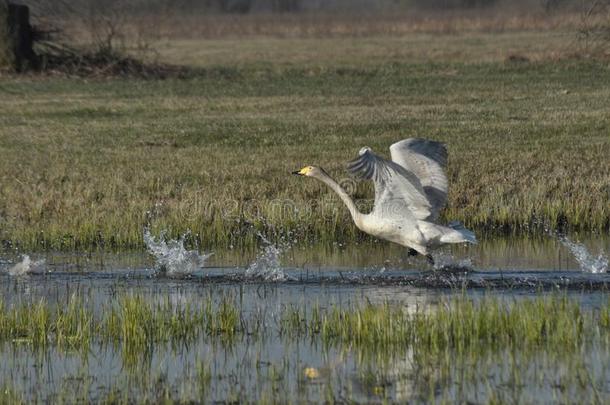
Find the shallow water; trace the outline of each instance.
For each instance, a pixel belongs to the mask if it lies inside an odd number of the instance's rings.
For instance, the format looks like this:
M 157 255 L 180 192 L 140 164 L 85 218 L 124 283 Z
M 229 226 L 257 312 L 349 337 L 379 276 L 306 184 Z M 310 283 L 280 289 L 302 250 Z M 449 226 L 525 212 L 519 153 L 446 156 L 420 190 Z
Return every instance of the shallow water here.
M 154 242 L 160 251 L 149 253 L 111 254 L 30 254 L 30 262 L 38 265 L 16 277 L 8 272 L 24 259 L 14 252 L 5 252 L 0 261 L 0 299 L 7 306 L 38 303 L 42 298 L 51 306 L 65 306 L 70 297 L 76 296 L 99 317 L 123 295 L 139 295 L 149 302 L 171 301 L 174 305 L 195 305 L 209 299 L 217 306 L 226 297 L 232 297 L 244 324 L 258 324 L 265 332 L 243 336 L 230 341 L 202 336 L 186 345 L 158 344 L 144 352 L 130 353 L 123 348 L 95 341 L 85 350 L 53 347 L 36 349 L 26 342 L 12 341 L 0 345 L 0 390 L 15 392 L 26 401 L 95 401 L 131 398 L 154 401 L 164 397 L 182 401 L 264 401 L 274 398 L 286 401 L 426 402 L 447 401 L 487 402 L 493 399 L 513 402 L 600 401 L 610 400 L 610 353 L 606 347 L 588 347 L 571 356 L 547 352 L 542 348 L 532 353 L 513 353 L 500 350 L 475 355 L 454 353 L 450 362 L 424 363 L 412 347 L 396 353 L 372 353 L 349 347 L 326 346 L 315 339 L 282 335 L 281 316 L 289 308 L 349 308 L 370 303 L 397 306 L 408 312 L 423 308 L 431 310 L 448 296 L 465 294 L 475 299 L 491 294 L 510 300 L 562 291 L 580 302 L 583 308 L 599 308 L 607 304 L 610 274 L 596 271 L 610 248 L 609 238 L 595 237 L 581 242 L 588 256 L 574 255 L 571 247 L 554 238 L 485 241 L 473 248 L 458 247 L 442 252 L 435 257 L 449 268 L 433 270 L 423 260 L 406 256 L 403 250 L 384 244 L 316 249 L 264 243 L 259 252 L 217 252 L 212 256 L 184 248 L 183 244 Z M 161 271 L 160 260 L 172 267 L 173 271 Z M 185 266 L 171 258 L 184 257 Z M 593 267 L 587 272 L 588 259 Z M 166 256 L 174 248 L 175 256 Z

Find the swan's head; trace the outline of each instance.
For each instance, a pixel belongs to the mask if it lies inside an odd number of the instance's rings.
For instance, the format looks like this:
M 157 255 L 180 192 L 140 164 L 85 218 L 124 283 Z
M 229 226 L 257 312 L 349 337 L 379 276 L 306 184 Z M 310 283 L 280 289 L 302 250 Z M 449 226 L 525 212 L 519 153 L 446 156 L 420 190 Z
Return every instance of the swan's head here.
M 322 169 L 318 167 L 314 166 L 307 166 L 298 171 L 296 171 L 291 174 L 293 174 L 303 176 L 315 177 L 321 174 L 322 173 Z
M 361 148 L 359 152 L 359 156 L 361 156 L 368 152 L 372 151 L 372 149 L 370 147 L 366 146 L 362 148 Z

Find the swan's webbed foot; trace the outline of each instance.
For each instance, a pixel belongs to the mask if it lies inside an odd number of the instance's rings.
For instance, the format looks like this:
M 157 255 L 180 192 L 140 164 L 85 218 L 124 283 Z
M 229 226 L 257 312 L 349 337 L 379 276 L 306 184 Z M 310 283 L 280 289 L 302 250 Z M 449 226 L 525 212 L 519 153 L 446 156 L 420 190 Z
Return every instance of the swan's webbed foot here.
M 416 256 L 420 253 L 415 250 L 416 249 L 409 248 L 407 253 L 409 257 L 410 256 Z
M 435 263 L 434 259 L 431 254 L 428 254 L 425 256 L 429 264 L 433 266 L 435 265 Z

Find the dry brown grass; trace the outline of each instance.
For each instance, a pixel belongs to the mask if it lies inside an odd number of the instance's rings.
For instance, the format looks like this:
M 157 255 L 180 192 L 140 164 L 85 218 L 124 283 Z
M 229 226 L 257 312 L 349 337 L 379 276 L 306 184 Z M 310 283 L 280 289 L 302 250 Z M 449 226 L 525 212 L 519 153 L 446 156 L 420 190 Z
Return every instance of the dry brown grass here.
M 482 12 L 458 12 L 375 14 L 263 14 L 240 15 L 195 13 L 191 15 L 146 15 L 128 19 L 117 34 L 115 45 L 136 57 L 151 61 L 200 67 L 242 64 L 311 65 L 311 61 L 326 66 L 344 66 L 356 60 L 367 65 L 383 63 L 444 62 L 537 61 L 567 58 L 597 56 L 604 53 L 594 52 L 583 34 L 587 27 L 597 27 L 609 24 L 605 15 L 585 15 L 575 11 L 551 14 L 490 10 Z M 66 38 L 77 38 L 73 42 L 80 46 L 93 42 L 93 35 L 88 27 L 77 21 L 65 21 L 62 26 L 66 27 Z
M 143 17 L 132 22 L 142 30 L 150 30 L 150 34 L 165 38 L 238 38 L 259 36 L 285 38 L 353 36 L 354 37 L 388 35 L 395 36 L 417 33 L 449 34 L 459 32 L 495 32 L 534 30 L 538 31 L 561 30 L 573 30 L 581 25 L 582 15 L 576 12 L 553 14 L 536 13 L 468 12 L 444 12 L 432 14 L 415 13 L 411 14 L 317 14 L 313 13 L 282 15 L 270 14 L 235 15 L 175 15 L 164 18 L 154 17 Z
M 313 76 L 321 70 L 347 67 L 359 69 L 366 69 L 388 64 L 439 63 L 464 63 L 511 62 L 511 56 L 525 58 L 530 61 L 540 61 L 555 60 L 572 51 L 573 35 L 561 32 L 526 31 L 522 32 L 488 33 L 476 32 L 446 35 L 415 33 L 399 37 L 376 36 L 360 38 L 346 37 L 312 38 L 283 38 L 201 39 L 177 39 L 163 40 L 154 44 L 161 62 L 207 68 L 217 66 L 242 66 L 246 65 L 271 66 L 275 69 L 290 67 L 309 67 Z M 447 69 L 446 76 L 451 76 L 451 69 Z
M 154 41 L 160 39 L 225 39 L 267 37 L 278 38 L 319 38 L 342 37 L 397 36 L 420 33 L 433 34 L 447 34 L 481 32 L 486 33 L 496 33 L 516 31 L 575 31 L 583 26 L 583 14 L 575 11 L 549 14 L 540 12 L 515 12 L 496 10 L 471 12 L 399 13 L 352 14 L 324 13 L 275 14 L 263 13 L 241 15 L 227 14 L 209 14 L 201 13 L 185 14 L 179 13 L 163 15 L 157 14 L 134 16 L 117 23 L 116 40 L 133 44 Z M 92 28 L 85 19 L 76 18 L 62 21 L 53 21 L 53 25 L 59 26 L 65 33 L 65 37 L 77 42 L 86 42 L 92 40 Z M 588 24 L 592 24 L 605 16 L 589 16 Z

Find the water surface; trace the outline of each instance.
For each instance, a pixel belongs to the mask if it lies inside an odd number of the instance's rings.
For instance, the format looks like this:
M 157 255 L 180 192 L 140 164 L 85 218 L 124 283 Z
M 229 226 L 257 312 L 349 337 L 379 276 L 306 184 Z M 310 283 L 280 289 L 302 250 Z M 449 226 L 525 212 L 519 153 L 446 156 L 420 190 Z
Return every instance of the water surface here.
M 38 350 L 25 340 L 4 341 L 0 347 L 0 387 L 27 401 L 92 401 L 133 399 L 154 401 L 167 398 L 178 401 L 303 401 L 416 402 L 452 401 L 487 402 L 494 400 L 522 402 L 590 402 L 610 400 L 610 352 L 606 346 L 587 346 L 567 354 L 547 352 L 544 348 L 529 353 L 509 352 L 501 349 L 477 353 L 448 353 L 451 360 L 422 361 L 415 346 L 391 353 L 364 350 L 346 346 L 329 346 L 313 338 L 283 334 L 282 318 L 291 308 L 325 310 L 387 304 L 411 312 L 433 309 L 452 295 L 465 295 L 475 300 L 491 294 L 510 302 L 543 294 L 566 294 L 586 308 L 595 310 L 609 304 L 607 290 L 610 274 L 600 271 L 610 246 L 608 238 L 594 237 L 574 246 L 553 238 L 488 240 L 473 248 L 458 247 L 437 254 L 437 269 L 393 246 L 381 244 L 311 248 L 263 243 L 260 252 L 220 251 L 209 257 L 205 253 L 187 250 L 180 244 L 153 245 L 158 249 L 149 253 L 56 253 L 30 254 L 31 270 L 15 277 L 8 272 L 24 260 L 19 252 L 5 252 L 0 263 L 0 298 L 7 307 L 45 302 L 51 307 L 66 306 L 71 297 L 77 297 L 100 318 L 124 296 L 141 296 L 148 302 L 169 302 L 177 306 L 199 305 L 207 300 L 217 307 L 228 297 L 237 308 L 243 325 L 259 325 L 261 332 L 241 335 L 231 340 L 201 336 L 185 345 L 159 343 L 144 351 L 130 352 L 120 345 L 109 345 L 94 339 L 86 349 L 49 346 Z M 577 252 L 582 247 L 588 254 L 584 256 Z

